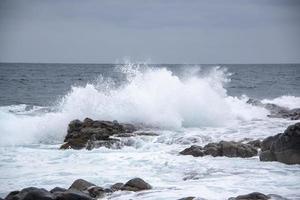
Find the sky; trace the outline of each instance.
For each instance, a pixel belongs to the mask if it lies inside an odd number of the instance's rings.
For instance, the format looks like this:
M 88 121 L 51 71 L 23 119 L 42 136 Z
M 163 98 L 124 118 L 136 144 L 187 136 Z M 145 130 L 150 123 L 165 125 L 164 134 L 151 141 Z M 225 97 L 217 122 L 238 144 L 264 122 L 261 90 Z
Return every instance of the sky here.
M 163 63 L 195 63 L 199 64 L 244 63 L 300 63 L 300 0 L 294 0 L 142 0 L 0 0 L 0 62 L 35 62 L 68 63 L 116 63 L 128 59 L 134 62 Z

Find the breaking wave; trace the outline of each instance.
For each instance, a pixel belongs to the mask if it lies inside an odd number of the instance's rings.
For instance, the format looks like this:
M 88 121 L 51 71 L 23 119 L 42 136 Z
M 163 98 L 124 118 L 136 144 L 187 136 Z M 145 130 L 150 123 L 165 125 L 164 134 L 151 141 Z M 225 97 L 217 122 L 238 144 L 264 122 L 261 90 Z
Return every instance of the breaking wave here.
M 25 105 L 21 105 L 4 107 L 0 107 L 0 144 L 18 144 L 42 142 L 61 142 L 66 132 L 67 124 L 74 119 L 83 119 L 87 117 L 106 120 L 117 120 L 121 122 L 141 123 L 157 127 L 169 129 L 179 129 L 183 127 L 221 126 L 230 124 L 240 120 L 249 120 L 266 117 L 267 113 L 265 109 L 252 106 L 246 103 L 248 97 L 235 97 L 227 95 L 225 86 L 229 79 L 227 72 L 223 69 L 218 67 L 212 68 L 209 72 L 203 73 L 191 70 L 182 77 L 176 75 L 166 68 L 147 67 L 131 64 L 115 67 L 125 76 L 126 81 L 118 86 L 114 81 L 101 78 L 96 82 L 87 84 L 83 87 L 72 87 L 71 91 L 58 101 L 57 105 L 52 108 L 41 108 L 37 107 L 29 108 Z

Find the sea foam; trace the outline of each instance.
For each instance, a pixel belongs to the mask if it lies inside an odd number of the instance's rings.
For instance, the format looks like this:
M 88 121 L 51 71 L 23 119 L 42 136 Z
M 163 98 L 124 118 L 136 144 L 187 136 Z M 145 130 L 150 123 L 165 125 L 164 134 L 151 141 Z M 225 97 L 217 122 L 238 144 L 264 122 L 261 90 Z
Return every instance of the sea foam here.
M 265 109 L 256 107 L 246 104 L 247 98 L 245 97 L 238 98 L 227 95 L 225 86 L 229 79 L 228 75 L 225 70 L 218 67 L 212 68 L 209 72 L 201 73 L 201 70 L 191 70 L 182 77 L 175 75 L 167 68 L 145 67 L 142 68 L 139 65 L 129 64 L 116 67 L 126 78 L 125 82 L 118 86 L 111 80 L 100 79 L 92 83 L 88 83 L 83 87 L 72 87 L 71 91 L 62 98 L 55 107 L 52 112 L 36 113 L 19 114 L 6 107 L 1 107 L 0 112 L 0 120 L 1 144 L 19 144 L 39 142 L 61 142 L 66 132 L 67 124 L 74 119 L 82 119 L 89 117 L 94 119 L 111 120 L 116 120 L 123 122 L 140 123 L 166 129 L 179 129 L 183 127 L 192 127 L 221 126 L 233 123 L 237 120 L 250 120 L 259 118 L 263 118 L 268 114 Z

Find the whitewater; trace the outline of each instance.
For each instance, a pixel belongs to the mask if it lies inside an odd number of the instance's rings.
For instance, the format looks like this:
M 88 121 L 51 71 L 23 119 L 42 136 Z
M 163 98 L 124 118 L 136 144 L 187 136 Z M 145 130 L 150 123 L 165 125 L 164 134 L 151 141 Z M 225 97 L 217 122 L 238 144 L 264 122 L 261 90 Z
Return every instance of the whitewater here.
M 0 197 L 5 197 L 9 191 L 31 186 L 51 189 L 57 186 L 67 188 L 75 179 L 82 178 L 98 185 L 107 186 L 117 182 L 124 182 L 135 177 L 141 177 L 153 186 L 152 190 L 137 193 L 120 191 L 113 194 L 106 199 L 177 199 L 188 196 L 195 196 L 207 199 L 223 199 L 252 192 L 273 193 L 292 199 L 300 199 L 300 165 L 287 165 L 275 162 L 260 162 L 258 156 L 250 158 L 204 157 L 180 156 L 179 152 L 193 144 L 202 145 L 223 140 L 241 141 L 245 139 L 261 139 L 284 131 L 287 126 L 298 122 L 285 119 L 268 118 L 269 111 L 261 107 L 254 106 L 246 103 L 249 99 L 247 94 L 236 96 L 228 94 L 227 86 L 231 80 L 231 71 L 223 67 L 212 67 L 206 70 L 198 66 L 189 67 L 178 74 L 166 67 L 156 67 L 128 63 L 114 68 L 124 79 L 120 82 L 102 75 L 82 85 L 73 85 L 69 91 L 49 105 L 19 104 L 0 106 Z M 58 150 L 66 135 L 68 123 L 76 118 L 82 120 L 87 117 L 102 120 L 116 120 L 123 122 L 143 125 L 150 131 L 155 132 L 159 136 L 141 136 L 121 139 L 128 145 L 121 149 L 112 149 L 102 148 L 90 150 Z M 271 98 L 261 99 L 263 103 L 272 103 L 292 109 L 300 107 L 300 97 L 287 94 Z

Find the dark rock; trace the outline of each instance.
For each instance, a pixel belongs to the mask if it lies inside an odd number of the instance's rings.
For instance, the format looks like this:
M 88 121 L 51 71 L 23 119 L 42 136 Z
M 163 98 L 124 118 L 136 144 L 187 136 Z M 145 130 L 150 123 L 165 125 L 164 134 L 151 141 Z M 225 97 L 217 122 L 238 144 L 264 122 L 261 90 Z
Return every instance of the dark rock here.
M 268 137 L 264 140 L 263 141 L 261 145 L 262 145 L 260 156 L 259 156 L 261 161 L 278 161 L 287 164 L 300 164 L 300 122 L 290 126 L 282 133 L 278 134 L 274 136 Z
M 257 154 L 257 149 L 251 145 L 248 144 L 244 144 L 240 142 L 236 142 L 230 141 L 231 142 L 226 141 L 222 141 L 218 143 L 210 143 L 203 147 L 195 145 L 192 146 L 180 152 L 180 154 L 185 155 L 191 155 L 195 157 L 210 155 L 216 157 L 216 156 L 237 157 L 241 157 L 243 158 L 256 156 Z
M 192 200 L 196 198 L 197 197 L 191 197 L 193 196 L 189 197 L 186 197 L 178 199 L 179 200 Z
M 195 157 L 200 157 L 204 156 L 203 148 L 201 146 L 195 145 L 190 146 L 192 147 L 187 148 L 180 152 L 180 154 L 185 155 L 191 155 Z
M 121 188 L 125 185 L 122 183 L 115 183 L 115 184 L 111 186 L 111 190 L 114 192 L 115 191 L 121 190 Z
M 64 188 L 58 187 L 56 187 L 51 190 L 49 191 L 52 193 L 58 193 L 68 191 Z
M 97 186 L 96 185 L 85 180 L 81 179 L 76 179 L 78 180 L 75 180 L 69 188 L 69 190 L 71 189 L 80 191 L 84 191 L 89 190 L 87 189 L 93 186 Z
M 258 192 L 254 192 L 249 194 L 243 195 L 241 195 L 236 197 L 232 197 L 227 200 L 266 200 L 270 199 L 279 200 L 289 200 L 279 195 L 274 194 L 270 194 L 266 195 Z
M 232 197 L 227 200 L 266 200 L 270 199 L 270 197 L 261 193 L 257 192 L 254 192 L 249 194 L 243 195 L 241 195 L 236 197 Z
M 93 120 L 87 117 L 84 121 L 74 120 L 69 123 L 67 134 L 64 141 L 66 143 L 61 146 L 60 149 L 70 149 L 68 148 L 76 149 L 80 149 L 84 148 L 91 149 L 100 147 L 115 148 L 120 148 L 120 140 L 113 138 L 109 138 L 112 136 L 118 136 L 119 133 L 124 135 L 133 133 L 136 129 L 134 125 L 131 124 L 119 123 L 116 121 L 105 121 Z
M 60 193 L 57 194 L 55 198 L 55 200 L 95 200 L 87 194 L 84 193 L 80 191 L 74 190 L 67 190 L 67 191 Z
M 247 144 L 251 145 L 256 148 L 261 148 L 261 145 L 262 141 L 257 139 L 258 140 L 253 140 L 246 143 Z
M 136 191 L 147 190 L 152 188 L 153 187 L 142 179 L 140 178 L 135 178 L 130 180 L 121 187 L 121 190 Z
M 54 196 L 50 192 L 46 190 L 41 188 L 29 187 L 30 188 L 25 188 L 20 191 L 14 191 L 8 194 L 5 198 L 5 200 L 54 200 Z
M 265 103 L 265 104 L 257 100 L 251 99 L 250 99 L 246 102 L 249 104 L 256 106 L 262 107 L 270 111 L 270 115 L 268 115 L 268 117 L 275 118 L 287 118 L 293 120 L 299 120 L 300 118 L 300 108 L 293 109 L 289 109 L 281 106 L 275 105 L 277 104 Z

